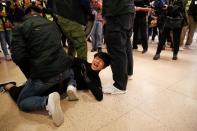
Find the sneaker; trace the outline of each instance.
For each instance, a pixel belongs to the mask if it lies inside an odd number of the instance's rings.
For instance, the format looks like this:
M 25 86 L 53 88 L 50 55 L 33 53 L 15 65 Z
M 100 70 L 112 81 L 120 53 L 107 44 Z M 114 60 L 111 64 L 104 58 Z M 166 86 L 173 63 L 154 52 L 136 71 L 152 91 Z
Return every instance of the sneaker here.
M 60 97 L 59 93 L 55 92 L 54 92 L 50 94 L 49 93 L 48 100 L 48 104 L 46 106 L 46 110 L 50 111 L 49 112 L 49 115 L 51 115 L 54 123 L 56 126 L 60 126 L 64 121 L 64 115 L 60 105 Z
M 124 94 L 128 91 L 124 90 L 121 90 L 112 85 L 106 88 L 103 88 L 103 93 L 108 94 L 115 95 L 120 94 Z
M 184 50 L 183 46 L 180 46 L 179 49 L 179 51 L 183 51 Z
M 190 45 L 185 45 L 185 49 L 190 49 L 191 50 L 196 49 Z
M 77 95 L 76 87 L 75 87 L 72 85 L 68 85 L 67 90 L 68 100 L 70 101 L 74 101 L 79 100 L 78 96 Z
M 0 92 L 4 92 L 9 90 L 11 87 L 16 86 L 16 82 L 7 82 L 3 83 L 0 83 Z M 7 87 L 5 86 L 10 85 Z
M 16 82 L 12 81 L 10 82 L 0 83 L 0 92 L 4 92 L 3 93 L 10 90 L 13 86 L 16 86 Z

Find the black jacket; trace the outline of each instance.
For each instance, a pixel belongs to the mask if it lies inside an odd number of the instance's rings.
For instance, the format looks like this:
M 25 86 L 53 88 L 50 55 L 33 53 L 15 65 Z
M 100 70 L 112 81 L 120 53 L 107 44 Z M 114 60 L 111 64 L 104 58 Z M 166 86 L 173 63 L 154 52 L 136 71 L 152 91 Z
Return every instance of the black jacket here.
M 169 4 L 170 3 L 167 9 L 167 16 L 176 17 L 180 16 L 178 17 L 184 17 L 185 9 L 184 3 L 183 0 L 169 0 Z
M 103 0 L 103 16 L 107 17 L 108 15 L 108 17 L 111 16 L 116 16 L 123 15 L 127 14 L 136 12 L 135 11 L 134 6 L 134 1 L 132 0 Z
M 56 24 L 38 15 L 32 16 L 31 17 L 30 15 L 25 17 L 23 22 L 20 26 L 16 27 L 13 31 L 13 38 L 11 46 L 12 58 L 14 62 L 18 65 L 24 64 L 25 63 L 28 68 L 30 76 L 30 78 L 35 79 L 46 79 L 54 76 L 62 72 L 66 69 L 71 66 L 72 62 L 72 59 L 68 56 L 66 54 L 61 44 L 61 35 Z
M 88 89 L 91 90 L 92 93 L 98 101 L 101 101 L 103 99 L 103 95 L 101 81 L 99 76 L 99 72 L 96 72 L 91 69 L 91 64 L 86 61 L 85 60 L 76 58 L 74 61 L 73 67 L 72 68 L 74 72 L 74 76 L 77 84 L 77 89 L 80 90 Z
M 90 4 L 89 0 L 48 0 L 47 3 L 47 8 L 51 9 L 53 13 L 55 13 L 63 17 L 68 19 L 79 23 L 83 25 L 86 25 L 88 16 L 89 15 L 91 14 L 90 5 Z

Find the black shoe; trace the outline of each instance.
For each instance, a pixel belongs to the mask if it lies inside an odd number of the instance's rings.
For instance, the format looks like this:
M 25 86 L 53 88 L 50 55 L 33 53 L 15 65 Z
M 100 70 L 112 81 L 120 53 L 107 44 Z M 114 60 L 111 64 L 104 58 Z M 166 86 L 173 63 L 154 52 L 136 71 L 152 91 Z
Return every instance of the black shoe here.
M 178 59 L 177 55 L 173 55 L 172 61 L 173 60 L 177 60 Z
M 102 48 L 100 46 L 97 51 L 100 52 L 102 52 Z
M 158 60 L 160 58 L 160 54 L 155 54 L 155 57 L 154 55 L 153 60 Z
M 5 92 L 6 91 L 5 87 L 7 84 L 11 84 L 16 85 L 16 82 L 8 82 L 4 83 L 0 83 L 0 92 Z
M 98 49 L 93 48 L 92 50 L 91 48 L 91 52 L 94 52 Z
M 146 53 L 147 51 L 147 49 L 143 49 L 142 54 Z

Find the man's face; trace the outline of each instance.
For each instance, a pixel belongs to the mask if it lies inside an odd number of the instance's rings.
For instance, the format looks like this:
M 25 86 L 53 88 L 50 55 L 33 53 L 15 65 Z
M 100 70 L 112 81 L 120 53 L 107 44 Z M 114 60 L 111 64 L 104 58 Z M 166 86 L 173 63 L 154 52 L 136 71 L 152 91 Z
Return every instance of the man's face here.
M 42 3 L 42 1 L 40 0 L 33 0 L 31 1 L 35 4 L 34 5 L 41 9 L 43 8 Z M 28 5 L 27 4 L 27 6 L 28 6 Z
M 43 8 L 42 5 L 42 1 L 40 0 L 36 0 L 35 3 L 35 5 L 41 9 Z
M 97 71 L 99 71 L 103 69 L 105 65 L 104 66 L 104 61 L 100 58 L 97 56 L 93 59 L 91 66 L 92 70 Z

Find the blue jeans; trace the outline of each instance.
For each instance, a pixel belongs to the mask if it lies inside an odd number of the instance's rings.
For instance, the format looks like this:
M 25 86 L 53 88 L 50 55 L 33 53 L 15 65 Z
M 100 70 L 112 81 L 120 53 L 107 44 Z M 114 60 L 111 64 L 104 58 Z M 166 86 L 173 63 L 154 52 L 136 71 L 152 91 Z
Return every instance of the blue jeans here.
M 4 31 L 0 31 L 0 39 L 1 47 L 5 56 L 10 54 L 8 52 L 7 43 L 9 45 L 11 42 L 11 36 L 12 36 L 11 32 L 12 34 L 11 30 L 7 30 L 7 37 L 6 39 L 6 35 Z
M 92 47 L 93 49 L 97 49 L 98 47 L 102 47 L 103 32 L 103 25 L 101 21 L 96 21 L 96 22 L 91 33 L 92 43 Z
M 22 90 L 17 100 L 17 104 L 21 110 L 26 111 L 26 112 L 40 110 L 45 109 L 45 108 L 47 104 L 48 96 L 43 96 L 43 94 L 55 85 L 66 79 L 70 79 L 69 84 L 76 86 L 76 82 L 74 79 L 74 75 L 73 70 L 69 69 L 58 75 L 43 81 L 44 80 L 36 79 L 31 79 L 31 78 L 27 81 L 25 86 Z

